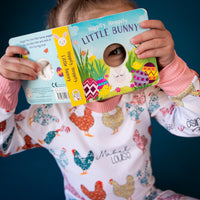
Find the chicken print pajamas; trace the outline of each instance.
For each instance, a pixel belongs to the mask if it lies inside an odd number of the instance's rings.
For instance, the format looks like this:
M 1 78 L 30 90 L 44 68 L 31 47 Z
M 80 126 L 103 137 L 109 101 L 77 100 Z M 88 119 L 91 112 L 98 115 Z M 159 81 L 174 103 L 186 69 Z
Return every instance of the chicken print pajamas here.
M 26 149 L 39 146 L 47 149 L 54 157 L 60 168 L 63 175 L 65 195 L 67 200 L 105 200 L 158 200 L 177 199 L 192 200 L 192 198 L 177 194 L 171 191 L 163 191 L 159 190 L 154 187 L 155 180 L 152 172 L 150 155 L 151 135 L 151 117 L 155 117 L 158 122 L 172 133 L 179 136 L 192 137 L 200 136 L 200 86 L 198 76 L 194 74 L 191 81 L 181 94 L 173 95 L 168 95 L 163 91 L 168 90 L 163 87 L 162 90 L 157 86 L 150 87 L 120 96 L 120 100 L 113 106 L 113 100 L 107 100 L 112 109 L 100 112 L 93 109 L 88 105 L 81 105 L 73 108 L 70 104 L 38 105 L 31 105 L 29 109 L 21 112 L 16 118 L 11 109 L 10 111 L 0 108 L 0 156 L 6 156 L 23 151 Z M 177 56 L 177 63 L 185 66 L 184 62 Z M 26 145 L 25 136 L 29 137 L 28 141 L 32 145 Z M 45 121 L 39 118 L 39 114 L 45 117 Z M 183 84 L 183 80 L 177 74 L 177 79 L 181 79 Z M 103 102 L 97 102 L 97 105 Z

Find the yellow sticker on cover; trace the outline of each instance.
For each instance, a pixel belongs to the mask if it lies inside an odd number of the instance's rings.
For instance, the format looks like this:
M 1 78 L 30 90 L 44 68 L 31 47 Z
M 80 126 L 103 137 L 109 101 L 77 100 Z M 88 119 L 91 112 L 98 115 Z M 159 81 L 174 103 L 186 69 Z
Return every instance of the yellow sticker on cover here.
M 71 42 L 70 37 L 67 26 L 56 28 L 51 30 L 54 38 L 54 40 L 58 54 L 58 56 L 63 72 L 64 77 L 67 87 L 72 106 L 75 106 L 86 103 L 86 100 L 82 84 L 81 79 L 76 62 L 76 60 Z

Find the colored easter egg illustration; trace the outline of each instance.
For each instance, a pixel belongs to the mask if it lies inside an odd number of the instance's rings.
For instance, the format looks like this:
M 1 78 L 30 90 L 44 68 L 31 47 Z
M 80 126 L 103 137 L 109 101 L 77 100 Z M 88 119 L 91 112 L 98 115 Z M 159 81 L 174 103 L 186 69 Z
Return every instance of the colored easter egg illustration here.
M 139 70 L 137 70 L 134 75 L 134 83 L 136 87 L 141 87 L 149 84 L 149 78 L 147 74 L 143 71 Z
M 149 83 L 153 83 L 157 78 L 158 76 L 158 72 L 156 67 L 153 63 L 149 62 L 145 64 L 142 70 L 148 75 L 149 79 Z
M 102 78 L 100 78 L 96 81 L 98 85 L 98 90 L 100 91 L 103 87 L 105 85 L 109 85 L 108 81 L 105 79 L 101 77 Z
M 57 69 L 57 73 L 59 77 L 63 77 L 63 72 L 61 67 L 58 67 Z
M 98 96 L 99 95 L 98 86 L 97 82 L 92 78 L 90 78 L 86 79 L 83 83 L 83 87 L 85 94 L 86 100 L 88 101 L 96 99 Z

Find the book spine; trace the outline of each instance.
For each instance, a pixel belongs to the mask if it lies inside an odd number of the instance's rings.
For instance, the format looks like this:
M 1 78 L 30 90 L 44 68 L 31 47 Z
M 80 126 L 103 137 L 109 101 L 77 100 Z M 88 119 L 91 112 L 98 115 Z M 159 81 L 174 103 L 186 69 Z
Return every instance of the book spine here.
M 68 91 L 72 106 L 76 106 L 78 105 L 85 104 L 86 100 L 82 84 L 81 79 L 76 62 L 76 59 L 74 54 L 72 45 L 69 33 L 67 26 L 56 28 L 51 30 L 54 37 L 54 40 L 56 47 L 61 66 Z

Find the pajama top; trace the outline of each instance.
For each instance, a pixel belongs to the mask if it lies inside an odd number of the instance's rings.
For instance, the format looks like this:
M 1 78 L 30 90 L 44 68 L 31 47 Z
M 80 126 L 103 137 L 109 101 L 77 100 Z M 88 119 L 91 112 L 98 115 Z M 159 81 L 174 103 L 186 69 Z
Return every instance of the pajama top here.
M 57 104 L 33 105 L 28 109 L 23 111 L 19 114 L 14 114 L 16 103 L 12 101 L 18 91 L 14 89 L 13 82 L 4 80 L 4 85 L 0 84 L 0 93 L 1 97 L 0 110 L 0 156 L 6 156 L 36 147 L 44 147 L 52 154 L 60 168 L 64 179 L 64 187 L 66 199 L 70 200 L 74 199 L 79 200 L 87 199 L 100 200 L 106 199 L 110 200 L 137 199 L 135 200 L 154 199 L 164 199 L 163 194 L 158 190 L 154 188 L 155 179 L 152 174 L 150 150 L 151 140 L 151 118 L 155 117 L 157 121 L 171 133 L 179 136 L 188 137 L 193 137 L 200 136 L 200 86 L 197 74 L 190 70 L 177 55 L 172 64 L 167 68 L 162 70 L 160 74 L 160 82 L 157 86 L 153 86 L 126 94 L 112 98 L 105 102 L 97 102 L 79 106 L 73 107 L 69 104 Z M 171 196 L 179 194 L 170 194 Z

